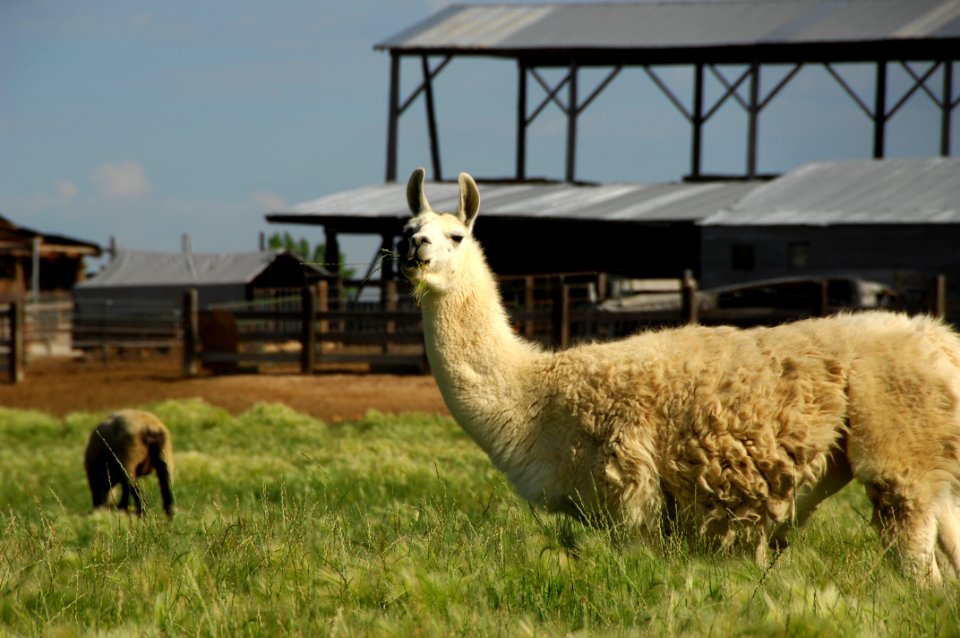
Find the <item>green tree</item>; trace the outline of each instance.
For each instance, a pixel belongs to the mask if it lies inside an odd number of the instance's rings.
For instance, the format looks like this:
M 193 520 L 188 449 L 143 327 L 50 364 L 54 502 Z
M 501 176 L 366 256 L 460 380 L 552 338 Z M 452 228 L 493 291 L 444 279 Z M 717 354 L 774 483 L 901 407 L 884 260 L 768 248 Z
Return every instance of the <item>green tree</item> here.
M 318 243 L 311 248 L 310 241 L 303 236 L 296 240 L 287 230 L 282 233 L 273 233 L 268 238 L 268 249 L 273 250 L 286 250 L 295 255 L 305 262 L 322 267 L 331 271 L 337 270 L 325 261 L 326 247 L 324 243 Z M 339 272 L 347 279 L 353 278 L 355 274 L 355 269 L 346 267 L 345 254 L 340 254 Z

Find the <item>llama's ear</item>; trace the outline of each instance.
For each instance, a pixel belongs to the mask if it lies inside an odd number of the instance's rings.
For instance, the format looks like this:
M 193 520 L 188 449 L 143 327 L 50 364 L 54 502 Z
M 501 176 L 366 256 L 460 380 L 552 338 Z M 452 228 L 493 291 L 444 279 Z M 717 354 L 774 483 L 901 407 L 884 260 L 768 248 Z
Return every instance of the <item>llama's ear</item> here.
M 419 167 L 413 171 L 408 181 L 406 194 L 409 208 L 414 215 L 418 215 L 422 212 L 430 210 L 430 206 L 426 198 L 423 186 L 425 175 L 425 168 Z
M 460 173 L 459 178 L 460 201 L 457 215 L 464 224 L 471 229 L 479 210 L 480 198 L 478 187 L 472 177 L 466 173 Z

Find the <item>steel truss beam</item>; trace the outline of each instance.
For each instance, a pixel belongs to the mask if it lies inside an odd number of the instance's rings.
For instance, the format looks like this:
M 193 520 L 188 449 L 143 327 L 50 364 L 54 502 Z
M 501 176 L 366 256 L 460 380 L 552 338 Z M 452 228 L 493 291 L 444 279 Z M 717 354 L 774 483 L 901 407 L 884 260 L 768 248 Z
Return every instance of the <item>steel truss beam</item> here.
M 703 128 L 715 113 L 731 98 L 743 108 L 747 115 L 747 156 L 744 177 L 750 179 L 758 177 L 759 115 L 804 66 L 805 62 L 786 62 L 791 68 L 765 95 L 761 95 L 760 74 L 764 64 L 753 60 L 735 79 L 728 78 L 718 64 L 699 62 L 693 64 L 694 73 L 692 108 L 688 107 L 655 71 L 652 64 L 637 64 L 691 126 L 691 159 L 689 179 L 702 179 Z M 570 58 L 565 75 L 552 85 L 540 72 L 537 65 L 518 57 L 518 82 L 516 160 L 515 177 L 519 180 L 526 179 L 527 129 L 551 102 L 567 117 L 567 134 L 564 179 L 570 182 L 576 181 L 577 118 L 619 74 L 626 64 L 611 65 L 611 70 L 584 100 L 579 98 L 579 59 Z M 887 107 L 888 61 L 876 60 L 873 107 L 869 106 L 857 93 L 830 62 L 822 62 L 825 69 L 873 122 L 873 158 L 883 158 L 885 151 L 886 123 L 915 93 L 924 92 L 941 110 L 941 155 L 950 156 L 952 113 L 960 104 L 960 95 L 954 96 L 952 59 L 933 60 L 924 72 L 918 72 L 906 61 L 898 62 L 914 82 L 891 108 Z M 433 94 L 433 81 L 452 59 L 453 55 L 446 55 L 432 68 L 427 54 L 420 54 L 422 81 L 401 104 L 399 94 L 401 53 L 391 50 L 391 78 L 389 104 L 386 180 L 396 182 L 398 119 L 421 94 L 424 99 L 434 179 L 442 180 L 439 140 Z M 723 86 L 723 93 L 710 105 L 704 103 L 705 69 Z M 531 76 L 545 94 L 531 111 L 528 107 L 528 80 Z M 942 73 L 942 86 L 939 97 L 927 84 L 938 68 Z M 739 92 L 746 82 L 747 97 Z

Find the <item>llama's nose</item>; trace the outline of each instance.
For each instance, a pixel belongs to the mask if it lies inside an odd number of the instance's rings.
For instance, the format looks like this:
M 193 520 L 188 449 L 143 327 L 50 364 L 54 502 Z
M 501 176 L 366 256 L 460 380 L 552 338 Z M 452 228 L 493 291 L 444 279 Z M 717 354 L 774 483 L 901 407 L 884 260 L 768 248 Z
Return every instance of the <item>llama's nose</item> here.
M 430 244 L 431 242 L 429 238 L 425 236 L 421 236 L 413 236 L 410 240 L 408 254 L 410 258 L 420 258 L 420 249 L 425 246 Z

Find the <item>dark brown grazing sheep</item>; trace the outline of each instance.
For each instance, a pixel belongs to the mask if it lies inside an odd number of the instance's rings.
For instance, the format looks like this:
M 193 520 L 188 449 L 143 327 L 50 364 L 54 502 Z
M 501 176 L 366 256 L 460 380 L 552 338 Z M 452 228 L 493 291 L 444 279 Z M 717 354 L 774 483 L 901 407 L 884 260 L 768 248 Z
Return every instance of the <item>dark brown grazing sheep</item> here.
M 151 413 L 137 410 L 125 410 L 114 413 L 96 427 L 91 434 L 85 453 L 85 467 L 92 496 L 94 508 L 106 507 L 113 487 L 119 483 L 122 487 L 122 494 L 117 507 L 126 511 L 131 495 L 138 514 L 143 512 L 141 493 L 136 480 L 156 470 L 161 492 L 164 510 L 168 517 L 172 517 L 174 500 L 170 485 L 173 471 L 173 451 L 171 434 L 163 422 Z

